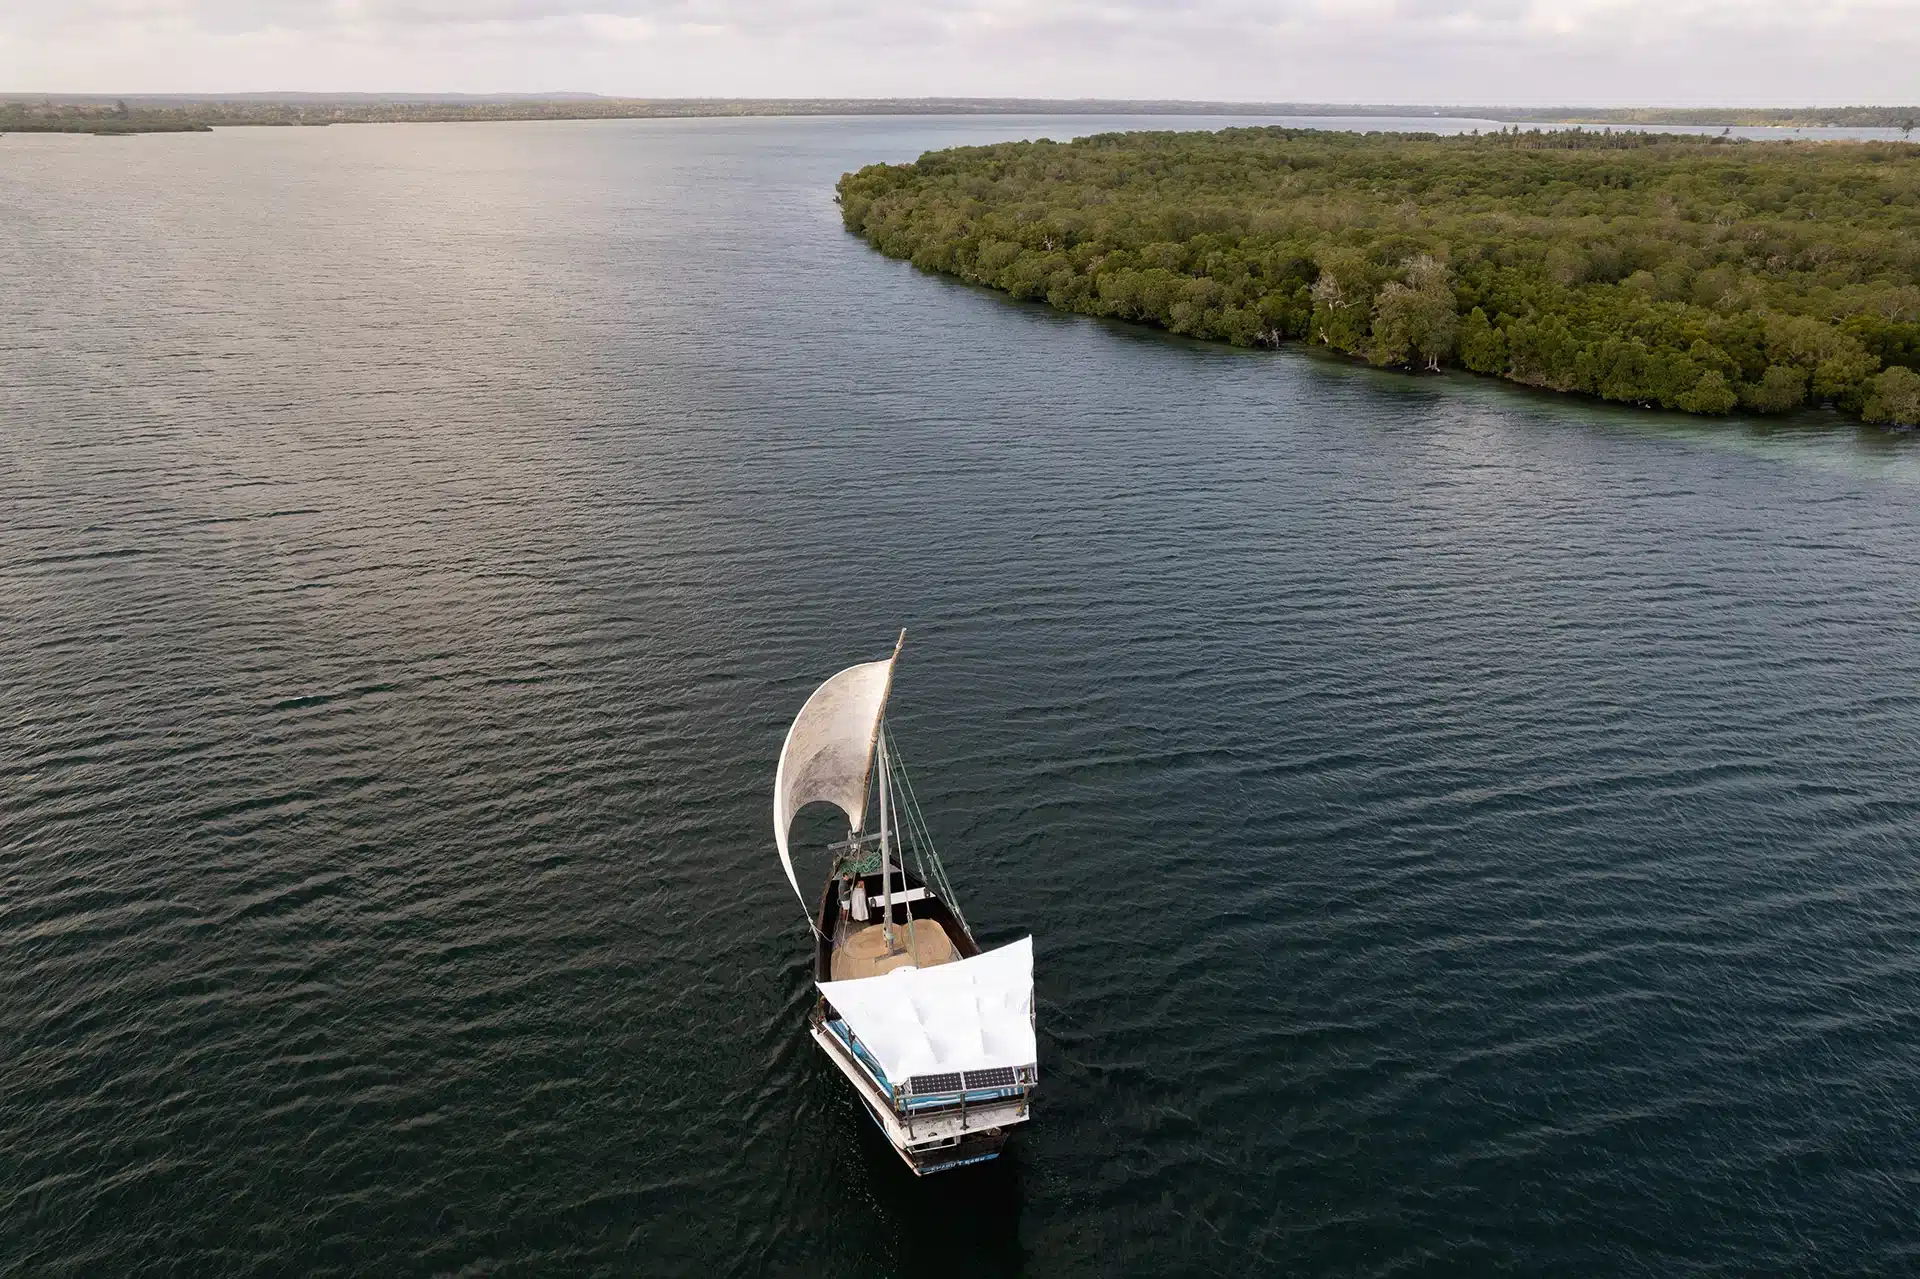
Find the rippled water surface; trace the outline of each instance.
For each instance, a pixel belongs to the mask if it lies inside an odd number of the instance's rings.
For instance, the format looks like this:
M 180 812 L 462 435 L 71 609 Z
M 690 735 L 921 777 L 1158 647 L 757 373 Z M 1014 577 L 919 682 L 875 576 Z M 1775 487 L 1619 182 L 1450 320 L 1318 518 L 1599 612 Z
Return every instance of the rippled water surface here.
M 1128 122 L 855 119 L 351 127 L 0 143 L 0 1270 L 34 1274 L 723 1273 L 1909 1273 L 1920 1265 L 1919 511 L 1916 445 L 1814 415 L 1783 425 L 1692 422 L 1280 352 L 1237 352 L 1025 307 L 882 259 L 839 230 L 830 184 L 844 169 L 949 143 Z M 894 729 L 982 940 L 1037 936 L 1043 1087 L 1034 1122 L 997 1165 L 914 1183 L 803 1035 L 807 932 L 771 853 L 769 783 L 785 723 L 818 679 L 886 649 L 904 624 Z

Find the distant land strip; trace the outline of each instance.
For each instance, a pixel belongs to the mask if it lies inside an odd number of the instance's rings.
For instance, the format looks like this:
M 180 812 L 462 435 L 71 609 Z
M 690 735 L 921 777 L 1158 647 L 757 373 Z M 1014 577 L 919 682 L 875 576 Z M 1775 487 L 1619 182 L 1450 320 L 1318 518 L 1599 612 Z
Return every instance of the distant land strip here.
M 235 126 L 293 126 L 393 122 L 455 122 L 753 116 L 895 115 L 1205 115 L 1229 117 L 1314 117 L 1471 118 L 1505 123 L 1621 126 L 1671 125 L 1810 128 L 1871 127 L 1911 130 L 1920 122 L 1920 106 L 1884 106 L 1745 108 L 1632 108 L 1455 106 L 1156 100 L 1005 98 L 764 98 L 619 98 L 582 94 L 479 95 L 266 93 L 207 95 L 0 94 L 0 132 L 69 132 L 107 134 L 202 130 Z

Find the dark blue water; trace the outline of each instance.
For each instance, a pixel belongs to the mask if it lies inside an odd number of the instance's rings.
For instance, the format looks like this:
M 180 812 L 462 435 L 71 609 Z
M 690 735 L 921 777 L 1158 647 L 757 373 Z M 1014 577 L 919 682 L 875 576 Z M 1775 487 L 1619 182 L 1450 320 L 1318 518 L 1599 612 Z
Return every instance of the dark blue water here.
M 363 127 L 0 142 L 0 1272 L 28 1274 L 935 1273 L 1637 1274 L 1906 1273 L 1920 1266 L 1920 664 L 1920 450 L 1815 414 L 1784 426 L 1676 420 L 1461 379 L 1384 374 L 1294 351 L 1245 353 L 1050 313 L 913 272 L 840 232 L 830 186 L 843 169 L 965 139 L 1078 129 L 1058 121 L 858 119 Z M 893 723 L 968 913 L 987 943 L 1037 935 L 1043 1087 L 1034 1122 L 998 1165 L 914 1183 L 804 1037 L 808 937 L 770 844 L 770 779 L 786 721 L 819 678 L 886 649 L 905 625 Z

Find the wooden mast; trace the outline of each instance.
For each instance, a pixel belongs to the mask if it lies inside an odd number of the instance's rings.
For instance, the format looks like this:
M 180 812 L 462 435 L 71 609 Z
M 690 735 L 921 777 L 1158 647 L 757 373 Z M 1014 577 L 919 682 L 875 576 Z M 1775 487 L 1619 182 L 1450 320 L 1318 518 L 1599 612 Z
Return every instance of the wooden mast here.
M 896 641 L 896 647 L 889 661 L 887 687 L 882 697 L 880 715 L 876 720 L 874 734 L 874 748 L 880 768 L 880 835 L 881 871 L 883 882 L 883 937 L 888 955 L 893 953 L 894 943 L 891 915 L 892 894 L 891 890 L 892 870 L 889 838 L 890 798 L 890 765 L 887 754 L 883 728 L 885 716 L 886 700 L 890 693 L 893 668 L 903 645 L 906 631 L 903 627 Z
M 883 934 L 888 955 L 894 952 L 894 942 L 891 917 L 891 848 L 889 839 L 890 821 L 890 793 L 889 776 L 890 768 L 887 757 L 884 734 L 882 734 L 877 749 L 880 768 L 880 835 L 881 869 L 883 880 Z

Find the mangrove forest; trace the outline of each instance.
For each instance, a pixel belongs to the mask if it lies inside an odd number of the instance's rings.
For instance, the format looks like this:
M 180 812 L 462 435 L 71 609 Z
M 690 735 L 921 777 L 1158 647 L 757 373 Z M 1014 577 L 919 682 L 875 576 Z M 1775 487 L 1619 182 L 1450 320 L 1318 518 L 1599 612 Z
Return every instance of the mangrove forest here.
M 1307 341 L 1382 365 L 1424 370 L 1458 367 L 1554 390 L 1695 413 L 1778 412 L 1825 403 L 1875 422 L 1920 426 L 1920 147 L 1900 142 L 1755 142 L 1634 132 L 1507 130 L 1483 135 L 1361 134 L 1280 128 L 1238 128 L 1221 131 L 1105 134 L 1062 144 L 1043 140 L 929 152 L 911 165 L 871 165 L 839 180 L 844 224 L 889 256 L 1068 311 L 1117 318 L 1244 346 Z

